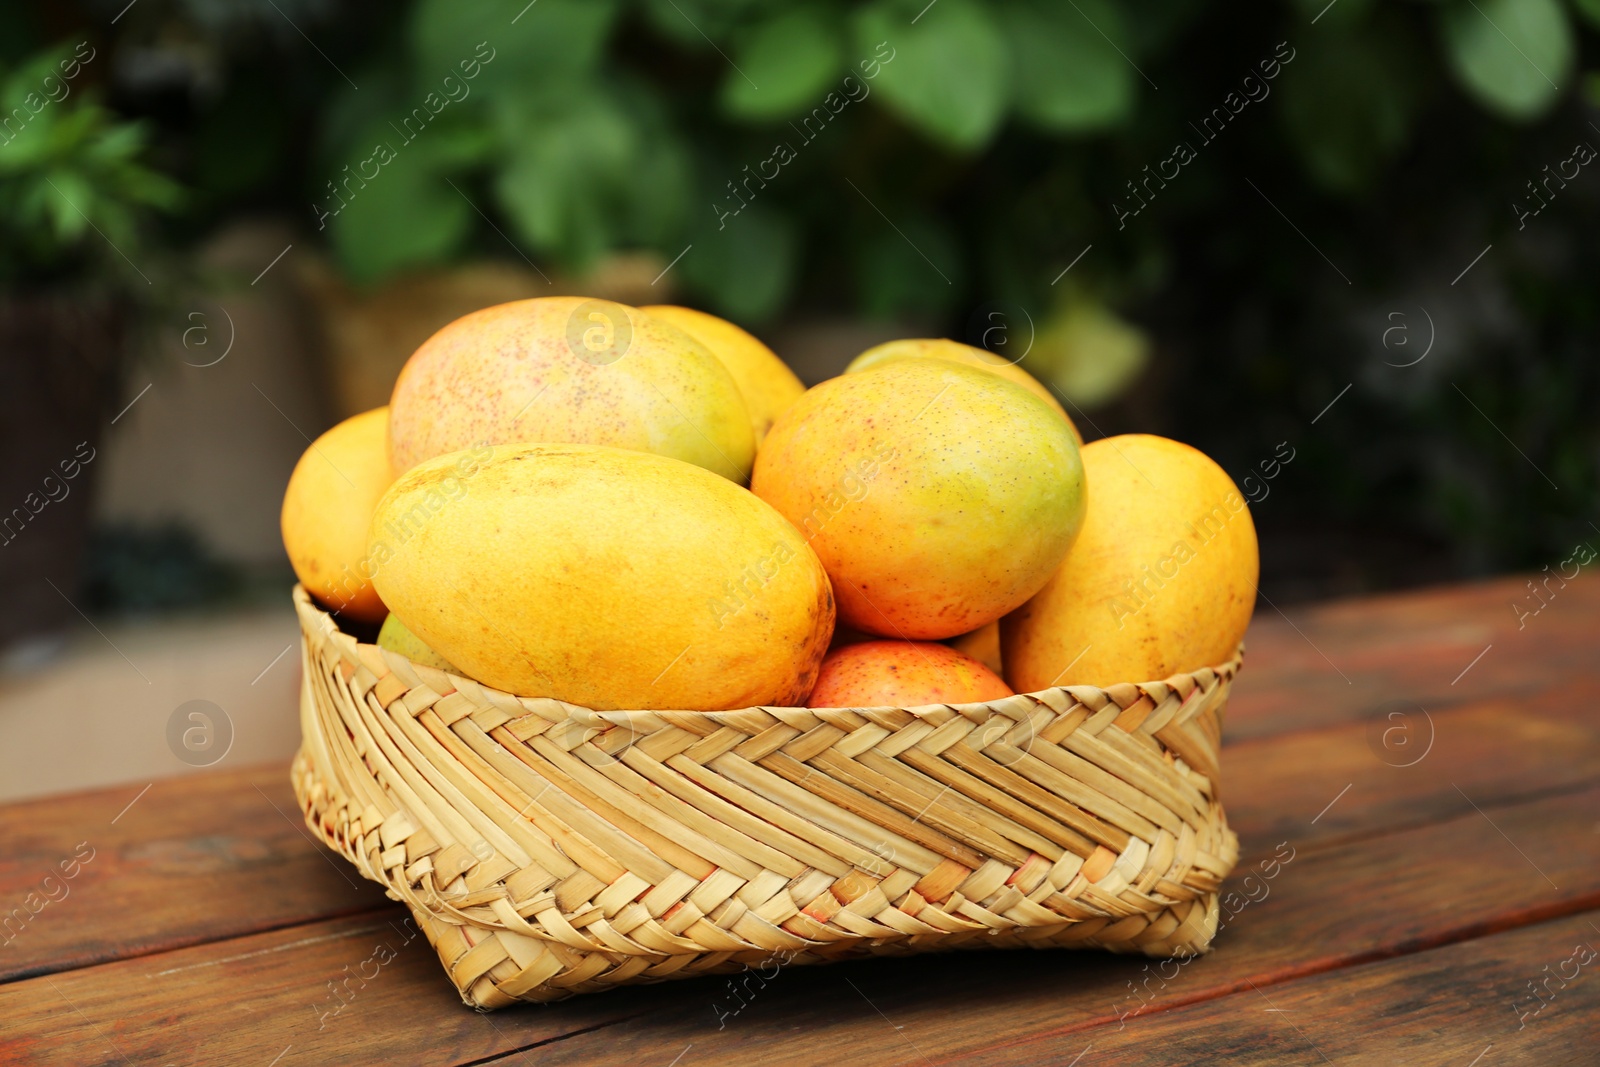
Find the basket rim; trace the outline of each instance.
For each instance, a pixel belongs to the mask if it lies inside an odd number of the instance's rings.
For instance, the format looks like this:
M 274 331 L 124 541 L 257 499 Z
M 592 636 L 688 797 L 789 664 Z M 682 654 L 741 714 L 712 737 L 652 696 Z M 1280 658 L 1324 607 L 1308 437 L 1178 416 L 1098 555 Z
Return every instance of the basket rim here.
M 1041 703 L 1050 703 L 1048 698 L 1063 695 L 1081 704 L 1111 702 L 1138 690 L 1160 700 L 1167 690 L 1176 690 L 1185 698 L 1194 690 L 1210 691 L 1218 682 L 1232 680 L 1241 668 L 1246 645 L 1242 639 L 1231 658 L 1222 663 L 1173 674 L 1164 679 L 1099 686 L 1087 685 L 1055 686 L 995 700 L 953 704 L 938 703 L 905 707 L 883 706 L 836 708 L 766 705 L 735 709 L 593 709 L 551 697 L 525 696 L 502 691 L 470 677 L 418 663 L 394 651 L 357 639 L 341 629 L 331 614 L 297 580 L 291 595 L 304 632 L 318 636 L 322 642 L 347 645 L 352 659 L 359 659 L 359 648 L 370 648 L 388 661 L 399 660 L 422 678 L 431 673 L 450 680 L 455 691 L 481 691 L 493 704 L 508 701 L 523 705 L 531 701 L 554 703 L 578 719 L 642 715 L 735 715 L 747 711 L 795 710 L 804 711 L 900 711 L 922 718 L 953 710 L 988 710 L 998 701 L 1026 697 Z

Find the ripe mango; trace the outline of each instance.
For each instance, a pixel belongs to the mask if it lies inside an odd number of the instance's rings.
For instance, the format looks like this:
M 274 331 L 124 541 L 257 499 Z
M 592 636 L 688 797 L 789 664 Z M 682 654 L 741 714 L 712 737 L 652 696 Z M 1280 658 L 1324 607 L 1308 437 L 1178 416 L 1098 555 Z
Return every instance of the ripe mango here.
M 737 384 L 749 411 L 756 445 L 760 445 L 777 416 L 805 391 L 805 386 L 789 367 L 769 348 L 755 337 L 731 322 L 698 310 L 672 305 L 653 305 L 638 309 L 670 323 L 699 340 L 721 361 Z
M 849 374 L 879 366 L 890 360 L 912 357 L 942 359 L 985 370 L 1022 386 L 1042 399 L 1067 423 L 1076 444 L 1082 447 L 1083 441 L 1078 429 L 1049 389 L 1021 367 L 989 351 L 946 339 L 903 339 L 883 343 L 868 349 L 856 357 L 845 369 L 844 373 Z
M 977 660 L 941 643 L 878 640 L 839 647 L 824 659 L 807 707 L 916 707 L 934 704 L 961 704 L 988 701 L 1014 695 L 1005 682 Z
M 999 624 L 997 620 L 969 633 L 952 639 L 948 642 L 950 646 L 982 663 L 996 674 L 1003 675 L 1003 663 L 1000 646 Z
M 944 360 L 905 358 L 824 382 L 806 393 L 776 421 L 757 458 L 751 489 L 804 532 L 832 580 L 842 622 L 873 634 L 919 640 L 944 639 L 976 629 L 1022 604 L 1049 579 L 1075 537 L 1084 508 L 1084 479 L 1078 450 L 1064 421 L 1037 396 L 997 375 Z
M 385 443 L 388 409 L 382 407 L 348 418 L 318 437 L 295 464 L 285 495 L 279 520 L 285 547 L 295 573 L 309 593 L 339 617 L 375 623 L 383 619 L 387 610 L 362 566 L 367 540 L 367 532 L 376 504 L 392 481 Z
M 833 629 L 835 604 L 821 563 L 790 523 L 748 491 L 702 468 L 655 454 L 591 445 L 538 443 L 495 446 L 437 457 L 401 475 L 375 510 L 369 548 L 383 598 L 421 640 L 472 678 L 517 695 L 551 697 L 595 709 L 727 710 L 757 705 L 797 705 L 810 691 Z
M 547 297 L 505 303 L 469 314 L 444 327 L 415 351 L 397 378 L 390 404 L 389 451 L 396 475 L 432 457 L 482 444 L 496 445 L 538 441 L 599 444 L 656 453 L 693 463 L 741 483 L 748 477 L 755 446 L 749 414 L 734 378 L 704 345 L 669 323 L 615 302 L 574 297 Z
M 1075 684 L 1099 685 L 1156 680 L 1228 661 L 1242 639 L 1255 605 L 1259 567 L 1257 539 L 1247 505 L 1226 472 L 1201 452 L 1185 444 L 1152 435 L 1122 435 L 1090 443 L 1081 454 L 1093 494 L 1076 544 L 1043 590 L 1001 623 L 1002 656 L 1008 680 L 1020 693 Z

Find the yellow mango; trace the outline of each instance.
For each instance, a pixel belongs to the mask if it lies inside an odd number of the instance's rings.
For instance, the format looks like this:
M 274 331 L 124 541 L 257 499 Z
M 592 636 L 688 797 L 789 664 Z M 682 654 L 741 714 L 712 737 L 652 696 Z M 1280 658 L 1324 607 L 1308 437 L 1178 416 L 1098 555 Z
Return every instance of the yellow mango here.
M 396 381 L 390 404 L 389 451 L 396 475 L 434 456 L 483 444 L 496 445 L 540 441 L 605 445 L 656 453 L 693 463 L 741 483 L 748 477 L 755 446 L 749 414 L 733 376 L 704 345 L 671 324 L 619 303 L 576 297 L 548 297 L 511 302 L 468 314 L 439 330 L 410 357 Z
M 977 660 L 997 674 L 1003 674 L 998 620 L 973 631 L 952 639 L 947 643 L 957 650 Z
M 845 369 L 844 373 L 849 374 L 880 366 L 887 361 L 905 358 L 936 358 L 958 363 L 987 371 L 1020 385 L 1041 398 L 1066 422 L 1077 445 L 1082 446 L 1083 440 L 1076 426 L 1049 389 L 1018 365 L 986 350 L 946 339 L 896 339 L 870 348 L 858 355 Z
M 824 568 L 791 525 L 750 492 L 698 466 L 648 453 L 586 444 L 496 445 L 437 457 L 401 475 L 375 510 L 369 544 L 378 590 L 419 639 L 473 678 L 516 695 L 552 697 L 595 709 L 727 710 L 757 705 L 799 705 L 809 692 L 832 633 L 835 608 Z
M 1002 657 L 1008 681 L 1020 692 L 1077 684 L 1102 686 L 1156 680 L 1228 661 L 1243 637 L 1255 604 L 1259 566 L 1257 541 L 1248 506 L 1225 471 L 1197 449 L 1162 437 L 1134 434 L 1103 439 L 1086 446 L 1081 453 L 1092 496 L 1076 543 L 1045 588 L 1001 623 Z
M 777 420 L 758 455 L 751 487 L 806 535 L 831 577 L 842 623 L 872 634 L 916 640 L 944 639 L 979 628 L 1023 603 L 1047 581 L 1069 548 L 1083 514 L 1084 484 L 1079 452 L 1064 421 L 1033 393 L 996 375 L 945 360 L 907 358 L 826 381 L 809 391 Z
M 776 418 L 805 391 L 805 386 L 789 367 L 765 344 L 735 324 L 698 310 L 672 305 L 656 305 L 639 308 L 644 312 L 674 325 L 703 343 L 725 366 L 737 384 L 750 413 L 755 442 L 759 446 Z
M 367 532 L 376 505 L 392 480 L 385 444 L 388 408 L 379 408 L 348 418 L 318 437 L 297 462 L 285 493 L 280 518 L 281 533 L 293 569 L 307 591 L 337 616 L 377 623 L 387 611 L 362 566 Z
M 382 625 L 377 640 L 377 646 L 397 653 L 414 662 L 457 674 L 462 672 L 415 636 L 397 615 L 390 613 Z

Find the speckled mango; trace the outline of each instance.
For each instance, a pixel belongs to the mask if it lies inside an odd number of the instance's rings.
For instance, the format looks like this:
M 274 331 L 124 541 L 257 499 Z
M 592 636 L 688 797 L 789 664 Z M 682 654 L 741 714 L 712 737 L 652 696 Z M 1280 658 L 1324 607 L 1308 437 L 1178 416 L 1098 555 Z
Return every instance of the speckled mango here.
M 668 322 L 615 302 L 574 297 L 549 297 L 512 302 L 476 311 L 447 325 L 418 348 L 400 372 L 390 401 L 389 456 L 396 475 L 432 457 L 482 444 L 496 445 L 539 441 L 606 445 L 669 456 L 709 469 L 742 484 L 748 477 L 755 446 L 749 413 L 736 382 L 720 361 L 701 343 Z
M 807 706 L 815 708 L 919 707 L 934 704 L 961 704 L 995 700 L 1014 695 L 1006 683 L 983 663 L 947 645 L 930 642 L 877 640 L 839 647 L 825 658 Z
M 750 414 L 755 441 L 758 448 L 776 418 L 805 391 L 805 386 L 789 367 L 763 342 L 733 323 L 699 310 L 671 305 L 655 305 L 640 308 L 645 313 L 673 324 L 703 343 L 725 366 L 738 385 Z
M 979 661 L 995 673 L 1003 676 L 1003 669 L 1000 645 L 999 626 L 998 621 L 986 625 L 976 630 L 952 639 L 947 643 L 955 649 Z
M 923 640 L 947 639 L 981 627 L 1023 603 L 1043 585 L 1068 551 L 1083 515 L 1085 487 L 1079 452 L 1065 422 L 1036 395 L 991 373 L 942 360 L 907 358 L 824 382 L 804 395 L 777 420 L 758 455 L 751 488 L 804 533 L 831 577 L 842 623 L 876 635 Z
M 1247 504 L 1226 472 L 1206 455 L 1187 445 L 1154 435 L 1129 434 L 1099 440 L 1083 448 L 1083 461 L 1093 492 L 1077 543 L 1044 589 L 1001 623 L 1002 658 L 1007 679 L 1019 692 L 1079 684 L 1100 686 L 1165 679 L 1173 674 L 1221 664 L 1233 655 L 1250 621 L 1256 597 L 1259 566 L 1257 539 Z
M 906 358 L 936 358 L 958 363 L 987 371 L 1020 385 L 1041 398 L 1067 423 L 1077 445 L 1083 446 L 1081 434 L 1060 403 L 1046 386 L 1018 365 L 991 352 L 947 339 L 920 338 L 889 341 L 870 348 L 859 355 L 847 366 L 844 373 L 849 374 L 880 366 L 887 361 Z
M 799 705 L 809 692 L 832 633 L 835 609 L 827 577 L 816 555 L 783 517 L 748 491 L 698 466 L 649 453 L 578 444 L 523 444 L 448 454 L 420 464 L 397 479 L 374 513 L 369 549 L 383 599 L 423 642 L 474 679 L 517 695 L 551 697 L 595 709 L 726 710 L 758 705 Z

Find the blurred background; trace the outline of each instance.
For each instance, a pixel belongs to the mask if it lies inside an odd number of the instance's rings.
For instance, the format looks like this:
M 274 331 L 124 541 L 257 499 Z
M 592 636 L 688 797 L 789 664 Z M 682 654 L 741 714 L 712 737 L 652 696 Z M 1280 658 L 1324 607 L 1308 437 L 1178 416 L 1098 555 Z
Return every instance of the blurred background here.
M 344 416 L 384 403 L 395 372 L 418 343 L 458 314 L 507 299 L 568 293 L 699 306 L 746 325 L 814 384 L 870 345 L 897 336 L 950 336 L 1013 358 L 1060 393 L 1087 438 L 1140 430 L 1187 440 L 1219 460 L 1250 498 L 1263 550 L 1262 592 L 1280 609 L 1303 601 L 1553 565 L 1584 540 L 1600 545 L 1600 366 L 1596 363 L 1600 105 L 1600 0 L 1291 0 L 1236 6 L 1185 0 L 417 0 L 65 0 L 47 5 L 0 2 L 0 543 L 0 722 L 20 754 L 58 725 L 23 709 L 70 707 L 113 723 L 135 703 L 159 720 L 181 700 L 203 695 L 228 710 L 258 752 L 293 748 L 294 631 L 276 512 L 291 468 L 309 440 Z M 132 758 L 123 733 L 75 729 L 82 774 Z M 215 684 L 194 693 L 197 656 Z

